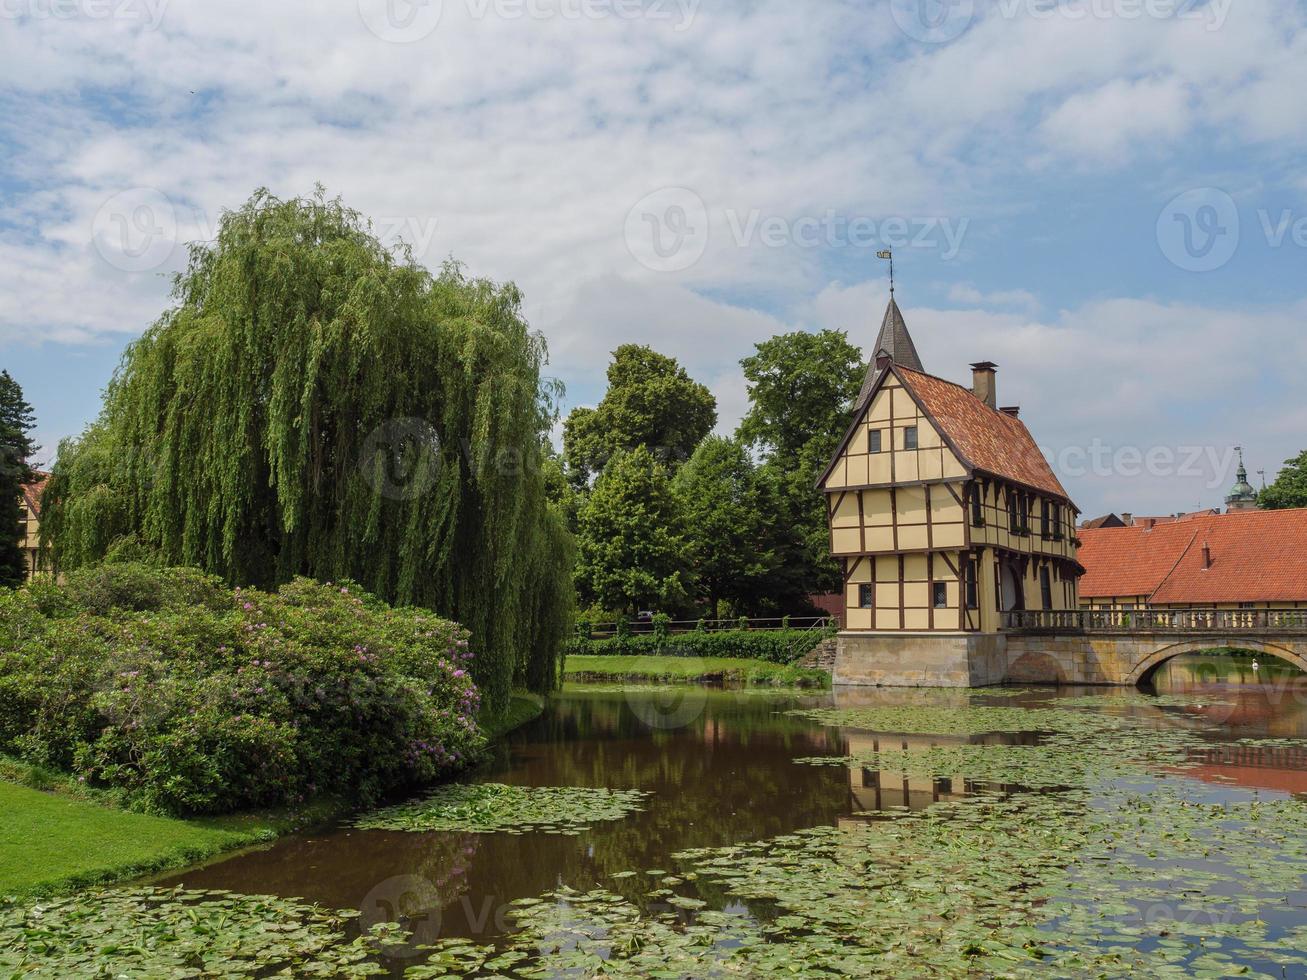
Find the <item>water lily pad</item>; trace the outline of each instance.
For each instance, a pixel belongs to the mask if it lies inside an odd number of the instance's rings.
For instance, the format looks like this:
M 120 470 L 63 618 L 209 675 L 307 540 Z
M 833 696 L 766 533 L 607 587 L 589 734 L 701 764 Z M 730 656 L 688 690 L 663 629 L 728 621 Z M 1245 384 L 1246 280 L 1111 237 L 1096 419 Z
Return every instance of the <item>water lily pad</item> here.
M 445 785 L 424 798 L 370 812 L 357 820 L 354 825 L 361 829 L 421 832 L 438 831 L 521 834 L 533 831 L 574 835 L 595 823 L 618 820 L 643 808 L 644 801 L 652 794 L 637 790 L 618 790 L 584 787 L 537 787 L 483 783 Z

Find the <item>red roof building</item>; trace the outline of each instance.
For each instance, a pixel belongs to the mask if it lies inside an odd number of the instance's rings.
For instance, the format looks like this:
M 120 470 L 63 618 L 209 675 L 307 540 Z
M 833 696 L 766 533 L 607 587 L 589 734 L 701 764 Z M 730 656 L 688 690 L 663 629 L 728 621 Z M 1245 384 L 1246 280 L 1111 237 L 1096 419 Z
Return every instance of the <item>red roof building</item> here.
M 1081 529 L 1079 558 L 1086 571 L 1079 584 L 1082 605 L 1098 608 L 1131 608 L 1147 606 L 1238 608 L 1307 608 L 1307 508 L 1275 511 L 1237 511 L 1225 514 L 1200 512 L 1166 524 L 1139 520 L 1131 527 Z
M 28 578 L 37 571 L 42 570 L 41 554 L 39 544 L 39 530 L 42 496 L 50 477 L 49 473 L 37 470 L 32 481 L 22 486 L 22 498 L 19 503 L 19 527 L 21 538 L 20 543 L 27 565 Z

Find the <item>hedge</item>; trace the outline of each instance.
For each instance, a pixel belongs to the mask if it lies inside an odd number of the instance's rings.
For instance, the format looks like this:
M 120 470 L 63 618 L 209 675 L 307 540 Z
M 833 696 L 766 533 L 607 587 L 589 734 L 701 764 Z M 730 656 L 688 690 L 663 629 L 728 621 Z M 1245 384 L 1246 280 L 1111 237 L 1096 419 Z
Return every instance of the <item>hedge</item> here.
M 620 635 L 599 639 L 573 636 L 566 645 L 567 655 L 606 656 L 658 656 L 750 659 L 779 664 L 790 664 L 806 655 L 823 640 L 836 634 L 837 630 L 832 627 L 819 629 L 745 630 L 698 631 L 661 635 L 655 633 Z

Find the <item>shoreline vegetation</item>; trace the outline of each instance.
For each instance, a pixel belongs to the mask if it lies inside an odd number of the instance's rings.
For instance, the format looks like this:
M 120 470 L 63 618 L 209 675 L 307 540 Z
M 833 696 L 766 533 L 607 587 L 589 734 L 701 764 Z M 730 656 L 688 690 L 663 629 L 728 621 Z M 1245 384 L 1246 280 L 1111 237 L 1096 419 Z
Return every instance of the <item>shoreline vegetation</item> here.
M 573 654 L 567 658 L 564 668 L 564 681 L 641 681 L 738 684 L 755 687 L 788 687 L 829 688 L 831 684 L 830 674 L 821 670 L 747 659 L 710 657 L 586 655 Z
M 53 772 L 10 757 L 0 756 L 0 899 L 56 897 L 90 887 L 120 883 L 202 864 L 246 848 L 267 844 L 284 835 L 326 826 L 348 815 L 352 806 L 343 798 L 319 798 L 299 806 L 184 819 L 125 810 L 121 794 L 88 787 L 71 776 Z M 543 714 L 545 698 L 525 691 L 514 693 L 506 710 L 496 718 L 482 717 L 479 722 L 488 742 L 497 741 Z

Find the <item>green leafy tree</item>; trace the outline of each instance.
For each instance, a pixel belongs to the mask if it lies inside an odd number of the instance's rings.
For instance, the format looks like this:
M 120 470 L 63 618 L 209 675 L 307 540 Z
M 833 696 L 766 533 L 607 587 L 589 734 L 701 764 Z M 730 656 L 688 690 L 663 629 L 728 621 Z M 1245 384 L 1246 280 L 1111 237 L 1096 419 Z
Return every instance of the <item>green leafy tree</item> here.
M 689 461 L 675 474 L 673 485 L 684 521 L 687 554 L 693 568 L 698 597 L 715 617 L 719 601 L 725 600 L 737 611 L 757 612 L 768 586 L 769 573 L 779 561 L 772 547 L 772 501 L 762 492 L 753 463 L 742 445 L 734 440 L 710 436 L 701 443 Z
M 635 612 L 643 608 L 676 609 L 684 607 L 690 582 L 690 571 L 683 534 L 683 518 L 664 466 L 643 446 L 612 456 L 578 513 L 576 584 L 582 604 L 596 603 L 605 609 Z
M 818 333 L 796 332 L 779 335 L 756 345 L 756 353 L 740 361 L 748 386 L 750 405 L 737 433 L 744 443 L 762 448 L 769 456 L 793 459 L 815 439 L 832 447 L 849 423 L 849 412 L 866 373 L 860 350 L 848 342 L 844 332 L 825 330 Z
M 282 201 L 260 190 L 240 210 L 224 213 L 215 243 L 193 247 L 188 268 L 175 280 L 175 303 L 127 352 L 107 391 L 102 417 L 79 439 L 64 443 L 54 471 L 45 526 L 56 563 L 66 570 L 101 559 L 117 537 L 128 534 L 169 564 L 196 565 L 235 583 L 268 587 L 303 574 L 323 581 L 351 578 L 388 602 L 429 607 L 469 627 L 476 655 L 471 668 L 493 711 L 502 709 L 514 684 L 546 690 L 556 679 L 557 654 L 571 615 L 571 543 L 558 506 L 547 497 L 543 451 L 557 393 L 541 380 L 546 347 L 522 319 L 518 289 L 468 277 L 452 262 L 435 278 L 408 255 L 384 249 L 359 214 L 324 196 Z
M 1261 491 L 1259 498 L 1260 505 L 1267 509 L 1283 509 L 1307 507 L 1307 450 L 1294 459 L 1286 460 L 1284 468 L 1280 472 L 1274 482 Z
M 773 502 L 775 539 L 772 546 L 777 558 L 765 591 L 788 610 L 802 604 L 804 595 L 837 591 L 841 582 L 837 563 L 829 556 L 829 534 L 825 503 L 815 485 L 850 422 L 850 411 L 866 373 L 860 352 L 842 332 L 827 330 L 817 333 L 797 332 L 776 336 L 756 346 L 756 353 L 741 362 L 748 385 L 750 407 L 739 427 L 738 437 L 763 455 L 758 477 Z
M 674 465 L 688 459 L 701 440 L 711 431 L 717 419 L 715 398 L 705 386 L 691 379 L 675 359 L 658 353 L 646 346 L 628 344 L 617 348 L 607 374 L 608 390 L 597 408 L 578 408 L 569 414 L 564 428 L 564 453 L 569 473 L 578 486 L 587 485 L 616 453 L 645 446 L 660 459 Z
M 35 424 L 32 408 L 26 401 L 21 387 L 6 370 L 0 370 L 0 586 L 19 586 L 26 578 L 26 565 L 21 545 L 20 506 L 23 485 L 34 477 L 28 460 L 38 448 L 29 435 Z

